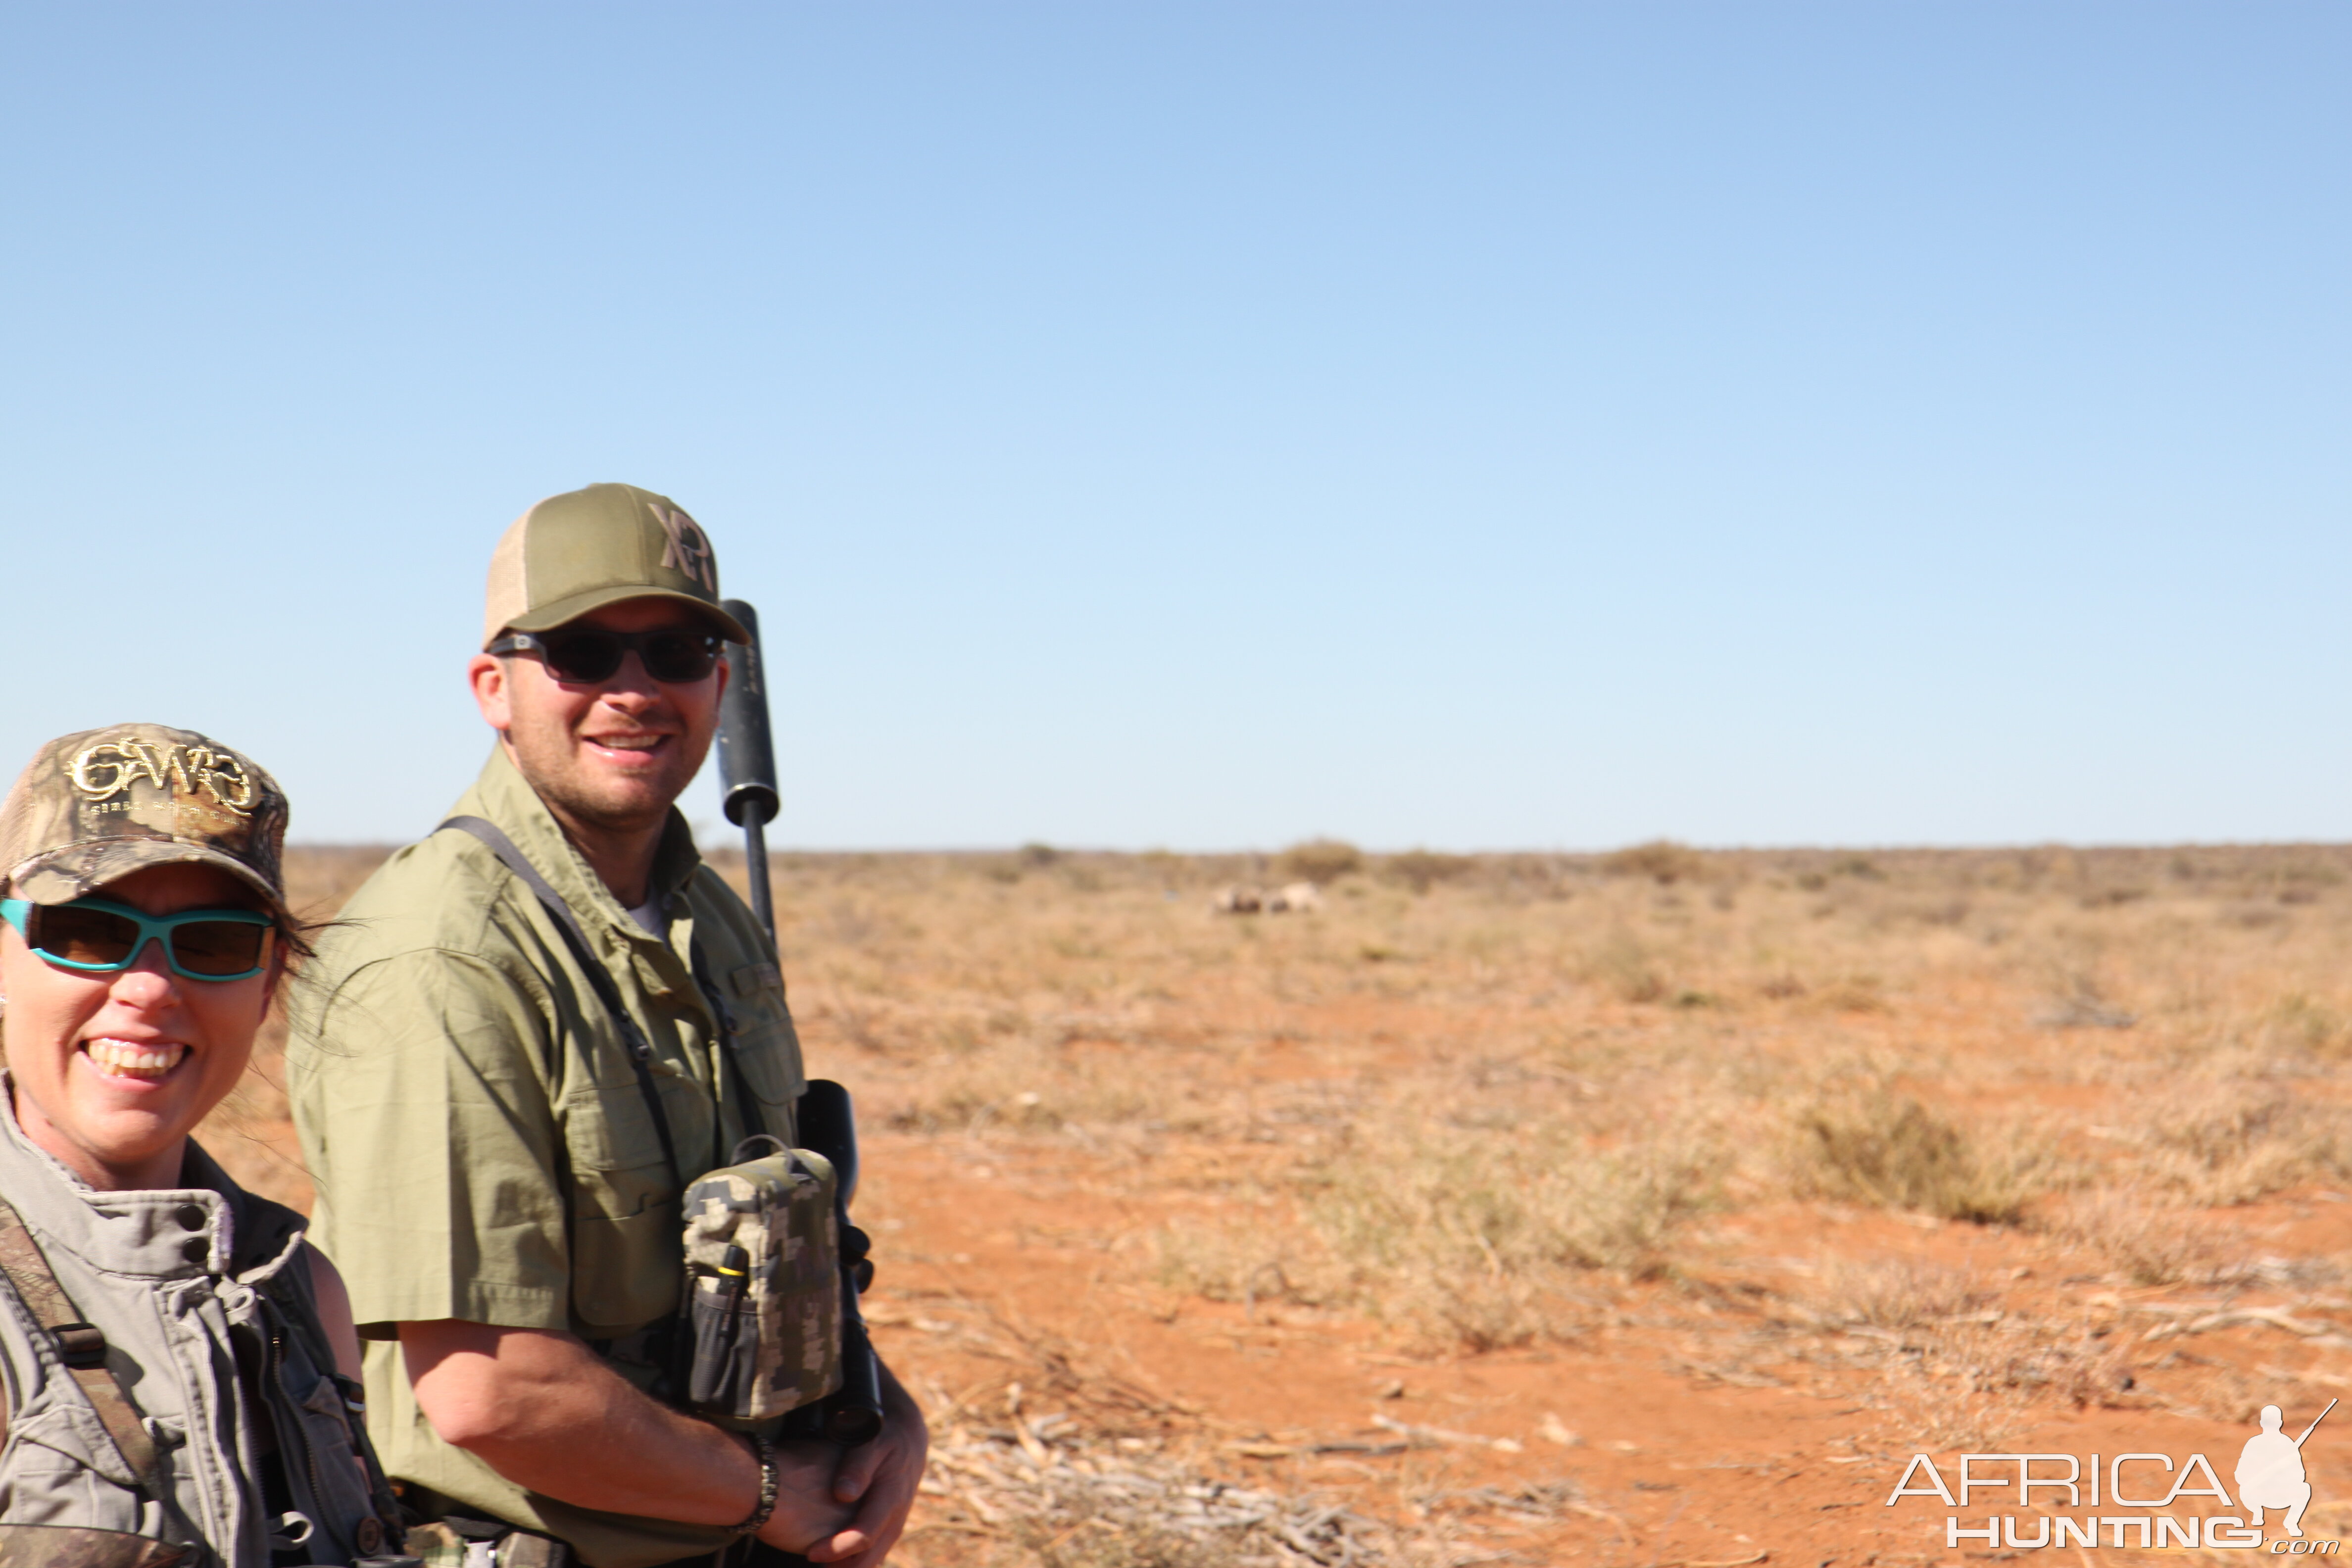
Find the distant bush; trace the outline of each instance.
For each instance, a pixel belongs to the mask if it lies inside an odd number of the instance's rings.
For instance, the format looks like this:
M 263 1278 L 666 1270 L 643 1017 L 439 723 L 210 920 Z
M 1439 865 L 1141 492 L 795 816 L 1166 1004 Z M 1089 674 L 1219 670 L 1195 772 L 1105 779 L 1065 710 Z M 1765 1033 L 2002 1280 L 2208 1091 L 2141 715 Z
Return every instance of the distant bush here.
M 1407 886 L 1416 894 L 1425 893 L 1432 885 L 1461 877 L 1474 868 L 1475 863 L 1470 857 L 1433 852 L 1418 848 L 1385 858 L 1381 868 L 1388 877 Z
M 1276 858 L 1275 868 L 1278 879 L 1306 880 L 1322 887 L 1362 869 L 1365 857 L 1355 846 L 1337 839 L 1318 838 L 1292 846 Z
M 1600 865 L 1605 873 L 1616 876 L 1648 877 L 1663 885 L 1696 878 L 1704 868 L 1704 860 L 1698 853 L 1684 844 L 1667 839 L 1659 839 L 1622 848 L 1604 857 Z

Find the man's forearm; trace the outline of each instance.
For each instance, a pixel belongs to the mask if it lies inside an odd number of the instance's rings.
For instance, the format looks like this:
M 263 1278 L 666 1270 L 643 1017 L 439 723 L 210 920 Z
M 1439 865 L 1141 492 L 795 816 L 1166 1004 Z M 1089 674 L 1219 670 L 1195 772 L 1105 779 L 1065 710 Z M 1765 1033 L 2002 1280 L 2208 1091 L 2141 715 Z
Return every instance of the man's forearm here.
M 475 1454 L 504 1477 L 530 1489 L 576 1505 L 692 1524 L 732 1526 L 751 1514 L 761 1489 L 759 1467 L 744 1441 L 645 1396 L 572 1335 L 446 1321 L 399 1325 L 404 1357 L 420 1407 L 443 1439 Z M 805 1516 L 808 1540 L 834 1527 L 847 1512 L 830 1499 L 831 1465 L 800 1458 L 788 1462 L 777 1510 L 780 1521 Z

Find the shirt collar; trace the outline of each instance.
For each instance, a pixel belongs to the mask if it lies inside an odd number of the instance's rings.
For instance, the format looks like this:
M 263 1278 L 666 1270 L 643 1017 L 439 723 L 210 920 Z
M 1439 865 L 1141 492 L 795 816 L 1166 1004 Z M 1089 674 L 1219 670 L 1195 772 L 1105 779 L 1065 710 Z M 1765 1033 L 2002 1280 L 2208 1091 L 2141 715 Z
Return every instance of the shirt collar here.
M 494 742 L 489 759 L 457 812 L 482 816 L 502 828 L 580 917 L 595 910 L 608 922 L 638 938 L 650 939 L 579 854 L 545 804 L 516 767 L 503 744 Z M 667 815 L 653 868 L 651 891 L 667 904 L 693 879 L 702 862 L 685 816 L 673 806 Z

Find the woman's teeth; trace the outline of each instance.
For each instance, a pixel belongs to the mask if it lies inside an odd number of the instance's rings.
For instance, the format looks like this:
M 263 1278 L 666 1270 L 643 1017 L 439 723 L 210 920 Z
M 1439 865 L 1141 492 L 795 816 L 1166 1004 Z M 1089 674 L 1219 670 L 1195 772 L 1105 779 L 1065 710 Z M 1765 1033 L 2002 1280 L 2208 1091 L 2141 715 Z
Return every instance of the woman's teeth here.
M 84 1042 L 86 1053 L 108 1076 L 147 1079 L 159 1079 L 168 1074 L 181 1060 L 188 1049 L 183 1043 L 168 1042 L 142 1045 L 102 1037 Z

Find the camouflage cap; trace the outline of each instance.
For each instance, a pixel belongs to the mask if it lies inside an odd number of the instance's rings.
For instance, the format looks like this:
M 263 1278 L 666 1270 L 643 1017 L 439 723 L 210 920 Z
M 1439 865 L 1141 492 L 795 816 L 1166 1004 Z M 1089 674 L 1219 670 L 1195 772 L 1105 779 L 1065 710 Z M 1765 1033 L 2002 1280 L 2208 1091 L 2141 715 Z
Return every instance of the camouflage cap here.
M 274 779 L 251 760 L 198 733 L 153 724 L 126 723 L 64 736 L 42 745 L 0 806 L 0 890 L 37 902 L 68 902 L 146 866 L 184 862 L 215 865 L 251 886 L 280 918 L 287 916 L 281 865 L 289 806 Z
M 488 576 L 483 647 L 509 629 L 534 633 L 551 629 L 610 603 L 642 597 L 671 598 L 690 605 L 730 642 L 749 643 L 746 630 L 720 606 L 715 553 L 699 525 L 667 498 L 625 484 L 601 483 L 541 500 L 511 524 L 494 552 Z

